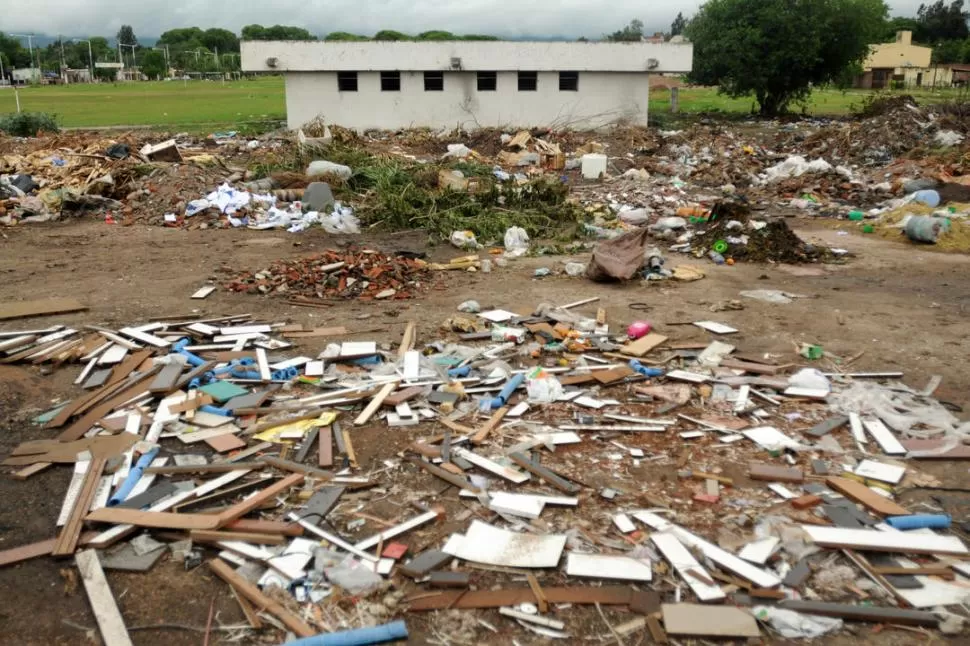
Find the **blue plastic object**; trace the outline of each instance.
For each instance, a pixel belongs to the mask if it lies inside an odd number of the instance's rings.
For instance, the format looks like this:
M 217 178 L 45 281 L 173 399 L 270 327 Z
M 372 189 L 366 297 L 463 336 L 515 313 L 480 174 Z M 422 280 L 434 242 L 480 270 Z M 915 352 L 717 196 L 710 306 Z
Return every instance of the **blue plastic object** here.
M 656 368 L 652 368 L 644 366 L 637 360 L 634 359 L 629 361 L 629 367 L 642 375 L 648 377 L 659 377 L 665 375 L 664 370 Z
M 496 397 L 491 400 L 490 408 L 494 410 L 506 405 L 513 392 L 523 384 L 525 380 L 525 373 L 519 373 L 510 378 Z
M 470 374 L 471 366 L 465 366 L 463 367 L 455 368 L 448 370 L 448 376 L 452 378 L 459 378 L 466 377 Z
M 358 629 L 334 633 L 323 634 L 287 642 L 287 646 L 363 646 L 408 638 L 407 626 L 403 620 L 398 620 L 393 622 L 379 626 Z
M 117 506 L 125 500 L 142 477 L 144 469 L 148 468 L 159 452 L 159 447 L 156 447 L 141 456 L 135 465 L 130 470 L 128 475 L 106 504 L 109 507 Z
M 241 371 L 233 371 L 232 376 L 238 379 L 253 380 L 257 381 L 261 380 L 261 376 L 259 372 Z
M 905 530 L 928 528 L 945 529 L 950 527 L 952 520 L 951 516 L 943 514 L 923 514 L 919 515 L 899 516 L 887 518 L 885 522 L 896 529 Z
M 173 351 L 180 354 L 185 357 L 189 364 L 195 367 L 197 367 L 205 363 L 205 360 L 190 352 L 185 349 L 191 342 L 191 340 L 187 338 L 182 338 L 173 345 Z
M 232 417 L 233 413 L 227 409 L 214 406 L 210 405 L 204 405 L 198 408 L 200 411 L 222 416 L 227 417 Z

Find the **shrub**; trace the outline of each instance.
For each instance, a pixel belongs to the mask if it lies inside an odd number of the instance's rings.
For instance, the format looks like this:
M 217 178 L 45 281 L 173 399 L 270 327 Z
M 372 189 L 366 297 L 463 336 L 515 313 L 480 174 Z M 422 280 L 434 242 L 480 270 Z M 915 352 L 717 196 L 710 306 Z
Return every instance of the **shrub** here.
M 41 133 L 55 133 L 59 132 L 56 115 L 48 113 L 35 113 L 21 112 L 0 117 L 0 131 L 12 136 L 25 137 L 34 137 Z

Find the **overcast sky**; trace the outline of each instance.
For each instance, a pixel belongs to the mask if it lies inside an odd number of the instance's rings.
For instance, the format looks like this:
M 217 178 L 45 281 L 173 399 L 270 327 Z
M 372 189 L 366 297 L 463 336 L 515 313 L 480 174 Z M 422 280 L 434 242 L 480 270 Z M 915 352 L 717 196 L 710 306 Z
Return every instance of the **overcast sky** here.
M 380 29 L 394 29 L 411 33 L 434 29 L 442 29 L 459 33 L 481 33 L 512 37 L 525 35 L 538 36 L 596 37 L 619 28 L 635 17 L 641 19 L 649 30 L 666 29 L 679 10 L 690 18 L 702 0 L 134 0 L 0 0 L 0 30 L 7 32 L 58 34 L 75 36 L 96 35 L 113 36 L 121 24 L 133 24 L 136 35 L 157 36 L 168 29 L 191 26 L 227 28 L 237 33 L 246 24 L 284 24 L 302 26 L 318 36 L 334 31 L 348 31 L 369 35 Z M 914 15 L 920 0 L 889 0 L 894 15 Z

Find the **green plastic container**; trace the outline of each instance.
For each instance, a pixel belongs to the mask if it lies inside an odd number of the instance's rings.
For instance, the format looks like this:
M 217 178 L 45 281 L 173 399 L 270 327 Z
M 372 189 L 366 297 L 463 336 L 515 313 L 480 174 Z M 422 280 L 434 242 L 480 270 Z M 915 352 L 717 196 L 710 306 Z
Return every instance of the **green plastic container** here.
M 855 209 L 854 211 L 850 211 L 849 216 L 849 221 L 860 221 L 864 219 L 864 213 Z

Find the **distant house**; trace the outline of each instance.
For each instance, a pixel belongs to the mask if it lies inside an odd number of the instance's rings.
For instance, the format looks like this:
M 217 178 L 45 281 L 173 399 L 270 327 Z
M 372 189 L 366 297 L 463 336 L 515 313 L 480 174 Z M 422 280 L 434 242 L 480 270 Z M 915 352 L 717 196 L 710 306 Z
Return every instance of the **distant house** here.
M 931 67 L 932 48 L 912 44 L 912 31 L 898 31 L 894 42 L 872 45 L 870 53 L 863 65 L 864 73 L 856 79 L 856 87 L 871 89 L 884 89 L 892 87 L 913 87 L 934 86 L 949 85 L 950 74 L 940 68 Z
M 288 125 L 294 129 L 318 117 L 356 130 L 422 127 L 445 128 L 469 128 L 531 126 L 593 128 L 619 121 L 642 125 L 647 124 L 650 77 L 656 74 L 691 71 L 694 47 L 689 43 L 481 42 L 462 41 L 430 42 L 295 42 L 247 41 L 242 43 L 242 70 L 284 75 Z

